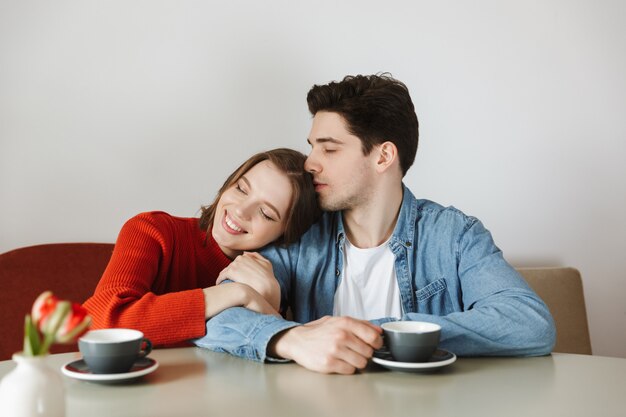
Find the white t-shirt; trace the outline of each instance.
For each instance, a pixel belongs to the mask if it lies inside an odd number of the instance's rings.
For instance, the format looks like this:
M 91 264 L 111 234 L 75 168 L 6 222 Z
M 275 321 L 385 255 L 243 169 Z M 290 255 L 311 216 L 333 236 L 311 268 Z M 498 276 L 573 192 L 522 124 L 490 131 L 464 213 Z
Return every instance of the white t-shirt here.
M 395 270 L 395 257 L 389 246 L 388 241 L 377 247 L 363 249 L 353 246 L 346 237 L 344 247 L 344 259 L 342 275 L 342 279 L 335 293 L 333 315 L 338 316 L 349 316 L 360 319 L 368 320 L 389 317 L 401 318 L 402 314 L 401 298 Z

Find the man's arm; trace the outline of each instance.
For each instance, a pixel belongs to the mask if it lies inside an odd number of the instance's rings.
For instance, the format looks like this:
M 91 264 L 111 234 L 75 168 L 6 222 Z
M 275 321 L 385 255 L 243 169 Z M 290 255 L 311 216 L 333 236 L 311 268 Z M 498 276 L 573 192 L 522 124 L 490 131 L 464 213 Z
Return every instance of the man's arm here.
M 440 346 L 458 355 L 469 356 L 535 356 L 549 354 L 554 346 L 556 335 L 555 325 L 547 306 L 531 289 L 515 269 L 508 264 L 495 244 L 490 233 L 478 220 L 472 218 L 461 234 L 456 247 L 457 255 L 456 279 L 458 284 L 456 294 L 448 288 L 450 297 L 458 296 L 463 310 L 442 316 L 422 313 L 404 313 L 402 320 L 426 321 L 438 324 L 442 327 Z M 395 319 L 385 318 L 372 321 L 378 324 Z M 421 305 L 418 299 L 418 311 L 429 311 Z
M 198 346 L 258 361 L 278 361 L 293 360 L 309 369 L 326 373 L 352 373 L 357 369 L 365 367 L 374 350 L 382 345 L 381 329 L 369 322 L 350 318 L 326 317 L 303 325 L 277 317 L 262 315 L 243 308 L 231 308 L 215 316 L 206 323 L 206 336 L 192 341 Z M 298 257 L 297 247 L 285 248 L 273 247 L 265 249 L 262 253 L 272 263 L 274 274 L 281 288 L 281 311 L 284 313 L 289 305 L 286 295 L 290 293 L 290 287 L 292 276 Z
M 554 346 L 556 333 L 552 319 L 541 301 L 523 291 L 509 290 L 474 304 L 470 310 L 452 313 L 446 316 L 416 313 L 403 314 L 402 320 L 424 321 L 439 324 L 442 328 L 440 347 L 461 356 L 536 356 L 549 354 Z M 372 321 L 379 324 L 393 320 L 387 318 Z
M 206 322 L 206 333 L 204 337 L 191 341 L 197 346 L 257 361 L 281 361 L 281 359 L 273 357 L 267 355 L 267 346 L 271 338 L 280 332 L 299 325 L 299 323 L 288 321 L 280 317 L 260 314 L 245 308 L 235 307 L 223 311 Z M 262 253 L 272 264 L 274 274 L 280 287 L 281 311 L 284 314 L 289 304 L 287 297 L 290 287 L 290 276 L 293 269 L 289 248 L 271 246 L 266 248 Z
M 365 367 L 374 350 L 382 346 L 382 331 L 379 327 L 368 322 L 347 317 L 327 317 L 302 325 L 273 316 L 260 314 L 241 307 L 234 307 L 226 310 L 207 321 L 207 335 L 192 341 L 196 346 L 230 354 L 255 361 L 272 361 L 276 362 L 292 360 L 311 370 L 324 373 L 333 373 L 350 374 Z
M 272 315 L 263 315 L 242 307 L 233 307 L 223 311 L 206 322 L 206 335 L 202 338 L 191 340 L 196 346 L 209 349 L 214 351 L 227 353 L 244 358 L 257 361 L 281 361 L 281 359 L 267 355 L 267 346 L 273 336 L 285 330 L 299 325 L 299 323 L 288 321 Z
M 353 374 L 357 369 L 365 368 L 374 351 L 382 346 L 382 329 L 370 322 L 349 317 L 335 317 L 325 316 L 325 317 L 303 325 L 289 329 L 274 336 L 268 346 L 268 351 L 271 355 L 293 360 L 308 369 L 323 373 Z

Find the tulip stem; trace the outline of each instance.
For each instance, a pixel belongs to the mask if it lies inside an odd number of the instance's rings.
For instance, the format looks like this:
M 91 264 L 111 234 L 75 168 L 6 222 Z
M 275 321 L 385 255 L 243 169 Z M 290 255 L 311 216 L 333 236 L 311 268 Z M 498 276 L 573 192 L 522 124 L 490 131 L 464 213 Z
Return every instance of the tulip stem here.
M 39 336 L 39 332 L 34 324 L 30 315 L 26 315 L 25 320 L 25 328 L 24 349 L 24 353 L 29 356 L 35 356 L 39 354 L 41 346 L 41 341 Z
M 39 355 L 43 355 L 47 353 L 54 339 L 54 335 L 49 333 L 44 335 L 44 340 L 38 353 Z

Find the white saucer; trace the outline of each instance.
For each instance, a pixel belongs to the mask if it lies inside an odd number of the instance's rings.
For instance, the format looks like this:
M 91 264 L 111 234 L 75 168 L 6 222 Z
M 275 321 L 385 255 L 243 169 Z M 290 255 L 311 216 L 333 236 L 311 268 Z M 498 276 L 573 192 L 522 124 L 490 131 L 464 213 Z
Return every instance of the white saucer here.
M 389 354 L 385 352 L 375 355 L 372 359 L 373 362 L 386 368 L 394 371 L 409 372 L 432 372 L 438 370 L 455 362 L 457 358 L 455 354 L 439 348 L 427 362 L 400 362 L 393 360 Z
M 102 383 L 116 383 L 129 382 L 136 379 L 153 372 L 158 368 L 158 362 L 152 358 L 146 357 L 136 361 L 130 371 L 125 373 L 105 374 L 94 374 L 87 366 L 83 359 L 72 361 L 64 365 L 61 369 L 63 374 L 69 377 L 86 381 Z

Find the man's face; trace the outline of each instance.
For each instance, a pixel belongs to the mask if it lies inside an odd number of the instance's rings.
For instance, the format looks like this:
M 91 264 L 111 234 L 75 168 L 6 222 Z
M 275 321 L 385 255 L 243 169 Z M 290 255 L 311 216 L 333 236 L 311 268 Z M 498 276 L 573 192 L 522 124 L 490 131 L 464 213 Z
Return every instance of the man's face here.
M 310 153 L 305 163 L 305 169 L 313 175 L 315 187 L 322 209 L 327 211 L 348 210 L 353 209 L 367 202 L 372 192 L 372 186 L 374 178 L 375 156 L 376 152 L 372 151 L 368 156 L 363 154 L 361 140 L 349 132 L 343 117 L 336 113 L 320 111 L 314 117 L 308 140 L 312 148 Z

